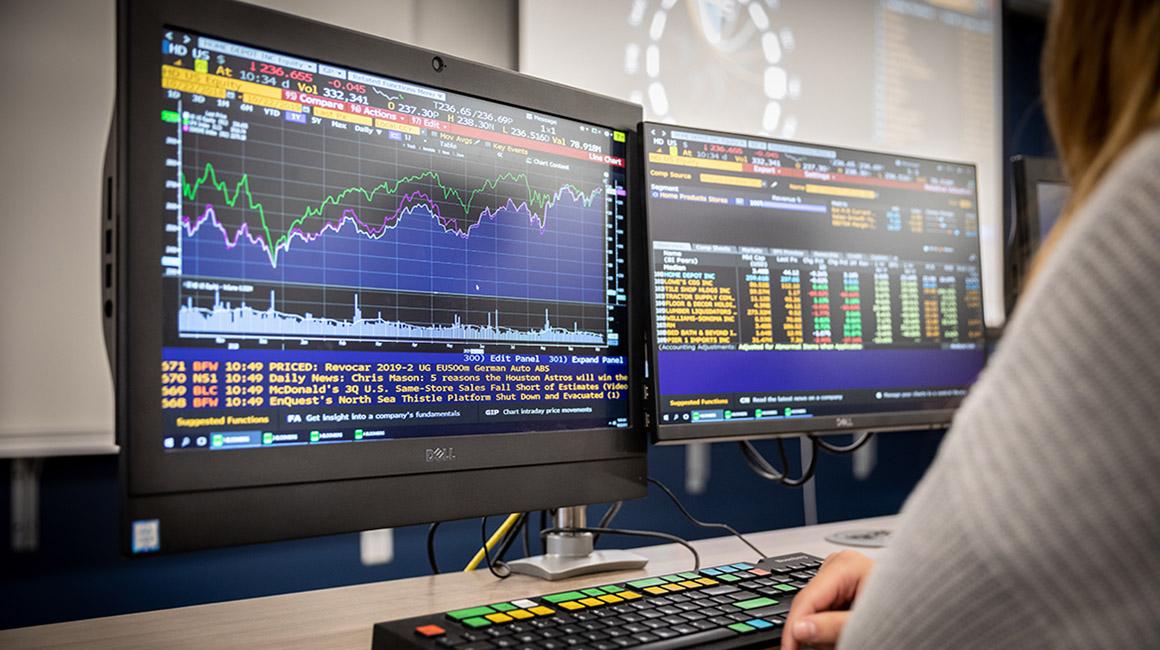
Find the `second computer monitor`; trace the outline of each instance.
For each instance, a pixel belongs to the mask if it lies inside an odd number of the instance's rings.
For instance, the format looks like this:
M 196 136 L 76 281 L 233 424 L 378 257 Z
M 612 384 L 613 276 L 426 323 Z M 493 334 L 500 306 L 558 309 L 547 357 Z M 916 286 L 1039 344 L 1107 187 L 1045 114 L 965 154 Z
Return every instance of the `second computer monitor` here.
M 645 123 L 643 130 L 654 311 L 652 356 L 653 430 L 657 441 L 668 442 L 775 434 L 914 428 L 946 424 L 985 362 L 976 173 L 973 165 Z

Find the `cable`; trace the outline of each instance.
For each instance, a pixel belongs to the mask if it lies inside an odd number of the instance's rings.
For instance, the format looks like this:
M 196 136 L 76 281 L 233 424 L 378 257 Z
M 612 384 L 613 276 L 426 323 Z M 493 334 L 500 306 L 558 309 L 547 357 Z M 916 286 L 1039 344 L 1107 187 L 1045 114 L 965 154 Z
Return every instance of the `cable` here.
M 492 537 L 491 539 L 487 539 L 487 516 L 481 517 L 481 541 L 483 544 L 481 550 L 484 556 L 488 570 L 497 578 L 501 580 L 506 578 L 512 574 L 505 564 L 500 563 L 499 567 L 492 562 L 490 555 L 490 547 L 494 545 L 496 538 L 504 529 L 512 519 L 512 517 L 518 517 L 517 512 L 509 516 Z M 503 569 L 506 572 L 501 573 L 499 569 Z
M 733 527 L 724 523 L 714 523 L 701 521 L 692 515 L 688 509 L 684 506 L 670 488 L 657 479 L 650 477 L 647 480 L 661 489 L 673 502 L 684 516 L 695 525 L 702 528 L 725 530 L 733 535 L 758 554 L 759 559 L 763 559 L 767 556 Z
M 816 471 L 817 461 L 819 455 L 819 446 L 817 438 L 809 437 L 812 447 L 812 451 L 808 467 L 804 468 L 801 477 L 797 479 L 783 478 L 781 484 L 787 487 L 801 487 L 810 481 L 814 476 Z M 778 438 L 777 442 L 780 453 L 785 463 L 784 467 L 788 467 L 788 461 L 785 449 L 783 438 Z
M 746 461 L 750 468 L 759 476 L 764 479 L 776 482 L 787 487 L 800 487 L 812 479 L 816 471 L 817 460 L 820 447 L 816 438 L 810 437 L 810 441 L 813 446 L 813 452 L 808 466 L 804 469 L 801 477 L 795 479 L 790 477 L 783 471 L 776 470 L 749 440 L 744 440 L 739 443 Z M 784 467 L 788 467 L 789 463 L 783 439 L 777 440 L 779 455 Z
M 543 530 L 544 534 L 561 533 L 588 533 L 621 536 L 653 538 L 661 539 L 682 545 L 694 556 L 694 571 L 700 571 L 700 556 L 694 547 L 686 540 L 677 536 L 659 532 L 610 528 L 588 527 L 571 527 L 569 528 L 551 528 Z
M 602 517 L 597 526 L 601 528 L 608 528 L 623 506 L 623 501 L 617 501 L 612 504 Z M 593 544 L 595 545 L 601 535 L 597 534 L 593 538 Z
M 531 556 L 531 552 L 530 533 L 532 526 L 530 525 L 531 515 L 530 513 L 525 513 L 526 515 L 523 528 L 523 556 L 526 558 Z
M 866 432 L 851 444 L 846 446 L 835 446 L 828 443 L 821 439 L 811 435 L 810 438 L 815 440 L 816 444 L 822 449 L 830 453 L 837 454 L 847 454 L 855 451 L 867 443 L 875 434 L 871 432 Z
M 431 570 L 433 574 L 440 574 L 437 562 L 435 550 L 435 534 L 441 522 L 433 522 L 429 527 L 427 532 L 426 543 L 427 555 Z
M 516 538 L 520 536 L 520 532 L 527 522 L 527 513 L 520 513 L 519 518 L 516 523 L 502 540 L 495 555 L 496 564 L 503 563 L 504 558 Z
M 486 532 L 485 532 L 482 547 L 475 555 L 465 568 L 463 572 L 469 572 L 475 570 L 478 566 L 488 555 L 491 549 L 515 523 L 521 513 L 511 513 L 504 521 L 491 537 L 486 539 Z M 486 527 L 486 516 L 483 523 Z

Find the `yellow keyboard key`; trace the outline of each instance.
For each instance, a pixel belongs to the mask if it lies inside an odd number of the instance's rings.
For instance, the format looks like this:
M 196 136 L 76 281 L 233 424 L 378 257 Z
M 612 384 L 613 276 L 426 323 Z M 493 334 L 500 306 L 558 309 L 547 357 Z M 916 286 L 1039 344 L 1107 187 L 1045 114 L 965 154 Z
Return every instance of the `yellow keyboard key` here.
M 503 613 L 486 614 L 485 618 L 493 623 L 504 623 L 509 622 L 513 620 L 513 618 Z
M 574 611 L 579 610 L 584 608 L 586 606 L 576 601 L 567 601 L 557 604 L 560 606 L 570 611 Z
M 506 614 L 514 619 L 523 620 L 529 619 L 534 617 L 534 614 L 526 610 L 522 609 L 517 609 L 506 612 Z
M 643 597 L 638 593 L 631 591 L 621 591 L 617 595 L 626 600 L 634 600 Z
M 604 604 L 604 602 L 600 600 L 595 598 L 590 597 L 588 598 L 580 599 L 578 602 L 590 607 L 600 606 Z
M 675 583 L 669 583 L 662 586 L 670 592 L 677 592 L 685 590 L 685 588 L 679 584 Z
M 709 586 L 719 584 L 718 582 L 710 578 L 700 578 L 695 581 L 702 585 Z
M 654 595 L 662 595 L 668 593 L 664 588 L 657 586 L 645 587 L 645 591 Z
M 686 587 L 690 589 L 696 589 L 702 586 L 696 582 L 689 580 L 691 581 L 685 581 L 678 583 L 681 585 Z
M 623 602 L 623 598 L 621 598 L 616 595 L 604 595 L 599 597 L 599 599 L 605 602 L 611 604 L 621 602 Z
M 533 607 L 528 610 L 533 614 L 539 616 L 546 616 L 554 614 L 555 610 L 545 606 L 536 606 L 538 607 Z

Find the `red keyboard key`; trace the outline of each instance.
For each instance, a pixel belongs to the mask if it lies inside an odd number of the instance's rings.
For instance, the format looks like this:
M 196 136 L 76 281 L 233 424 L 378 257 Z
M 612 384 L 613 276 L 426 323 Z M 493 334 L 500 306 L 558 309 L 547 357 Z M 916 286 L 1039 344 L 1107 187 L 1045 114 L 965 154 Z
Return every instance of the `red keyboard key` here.
M 432 624 L 420 626 L 415 628 L 415 633 L 420 636 L 427 638 L 431 638 L 443 635 L 445 631 L 442 627 Z

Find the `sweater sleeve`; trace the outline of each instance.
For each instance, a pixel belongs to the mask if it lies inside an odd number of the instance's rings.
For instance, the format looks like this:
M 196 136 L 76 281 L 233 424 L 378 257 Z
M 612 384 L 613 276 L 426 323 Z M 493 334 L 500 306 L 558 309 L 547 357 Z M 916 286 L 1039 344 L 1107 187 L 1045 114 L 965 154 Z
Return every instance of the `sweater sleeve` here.
M 1142 137 L 1120 160 L 1082 210 L 1018 308 L 999 349 L 962 406 L 934 464 L 905 505 L 892 544 L 874 570 L 840 639 L 840 648 L 1001 648 L 1160 647 L 1160 396 L 1160 247 L 1160 131 Z

